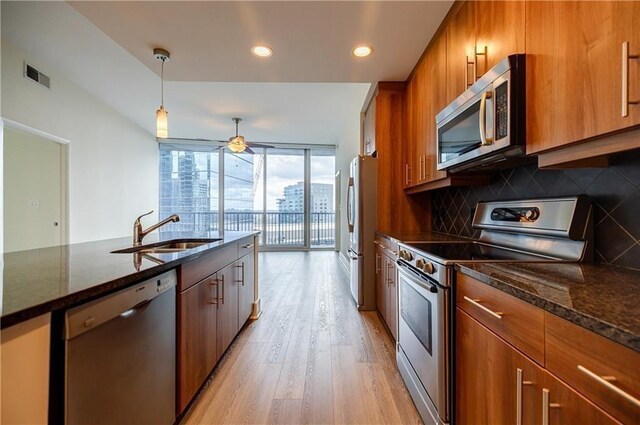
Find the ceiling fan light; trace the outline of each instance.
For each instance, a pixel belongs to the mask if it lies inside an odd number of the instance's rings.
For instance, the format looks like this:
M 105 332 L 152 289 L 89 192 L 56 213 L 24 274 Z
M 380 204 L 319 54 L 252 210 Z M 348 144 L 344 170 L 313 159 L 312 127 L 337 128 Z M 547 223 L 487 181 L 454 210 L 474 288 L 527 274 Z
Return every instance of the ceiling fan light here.
M 161 104 L 161 106 L 156 112 L 156 137 L 161 138 L 168 138 L 168 113 Z
M 243 143 L 237 142 L 234 138 L 228 145 L 229 150 L 230 150 L 235 153 L 240 153 L 245 151 L 246 147 L 247 146 Z

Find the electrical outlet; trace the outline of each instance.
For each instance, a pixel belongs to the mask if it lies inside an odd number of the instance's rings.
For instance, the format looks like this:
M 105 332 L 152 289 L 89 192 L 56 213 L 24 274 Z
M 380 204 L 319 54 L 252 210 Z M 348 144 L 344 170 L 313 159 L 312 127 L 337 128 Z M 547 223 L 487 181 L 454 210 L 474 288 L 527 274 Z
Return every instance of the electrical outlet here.
M 36 209 L 37 209 L 41 206 L 40 205 L 38 200 L 33 200 L 29 201 L 29 208 Z

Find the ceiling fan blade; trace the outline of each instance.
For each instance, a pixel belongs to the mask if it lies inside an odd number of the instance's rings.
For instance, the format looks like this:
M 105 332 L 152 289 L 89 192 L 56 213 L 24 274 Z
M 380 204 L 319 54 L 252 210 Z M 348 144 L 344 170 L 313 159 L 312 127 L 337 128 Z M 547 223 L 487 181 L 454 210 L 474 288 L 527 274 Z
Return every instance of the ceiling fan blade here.
M 250 153 L 248 154 L 254 155 L 255 153 L 250 147 L 246 146 L 245 148 L 245 152 Z
M 210 142 L 217 143 L 223 145 L 227 145 L 228 141 L 219 140 L 213 139 L 193 138 L 173 137 L 170 137 L 166 138 L 156 138 L 157 141 L 187 141 L 206 142 Z
M 274 146 L 270 145 L 253 142 L 246 142 L 247 145 L 256 148 L 274 148 Z

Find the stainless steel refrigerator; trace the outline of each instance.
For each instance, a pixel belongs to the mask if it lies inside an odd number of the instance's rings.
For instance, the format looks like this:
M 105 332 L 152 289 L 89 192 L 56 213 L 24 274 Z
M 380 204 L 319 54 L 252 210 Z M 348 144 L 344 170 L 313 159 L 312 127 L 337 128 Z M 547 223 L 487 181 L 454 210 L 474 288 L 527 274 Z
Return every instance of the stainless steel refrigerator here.
M 376 310 L 375 289 L 375 253 L 374 244 L 376 225 L 376 213 L 377 159 L 370 156 L 358 156 L 351 161 L 350 174 L 347 191 L 348 195 L 347 216 L 350 238 L 350 245 L 349 250 L 351 277 L 350 284 L 351 292 L 359 310 Z

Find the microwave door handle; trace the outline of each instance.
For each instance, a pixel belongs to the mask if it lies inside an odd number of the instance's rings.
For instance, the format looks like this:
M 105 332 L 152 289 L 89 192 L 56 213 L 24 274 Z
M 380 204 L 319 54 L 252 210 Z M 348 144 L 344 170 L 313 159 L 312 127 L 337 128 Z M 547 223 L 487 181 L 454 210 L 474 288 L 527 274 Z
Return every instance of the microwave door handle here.
M 479 128 L 481 140 L 481 145 L 484 146 L 489 145 L 493 142 L 493 138 L 488 138 L 486 135 L 486 107 L 487 99 L 491 99 L 493 97 L 493 93 L 491 91 L 487 91 L 482 94 L 480 103 L 479 118 Z

